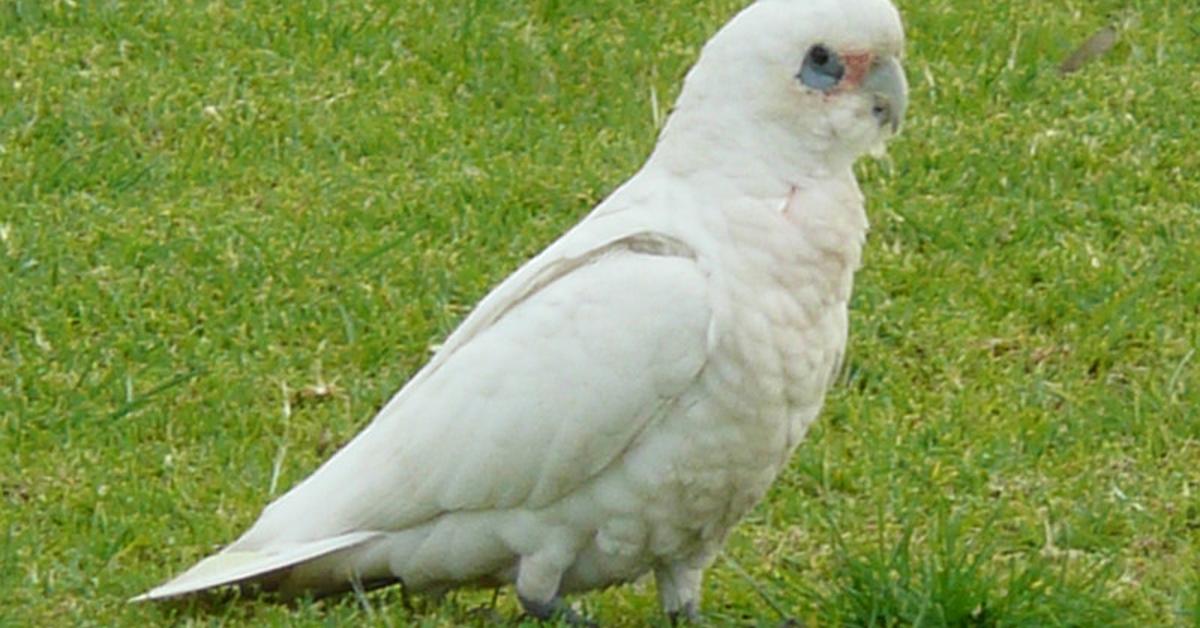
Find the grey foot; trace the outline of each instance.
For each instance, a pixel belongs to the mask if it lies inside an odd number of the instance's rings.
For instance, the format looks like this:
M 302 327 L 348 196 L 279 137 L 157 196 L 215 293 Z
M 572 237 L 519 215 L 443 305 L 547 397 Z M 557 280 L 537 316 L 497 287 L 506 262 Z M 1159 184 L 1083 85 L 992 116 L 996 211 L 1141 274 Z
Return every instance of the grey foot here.
M 681 624 L 697 624 L 701 622 L 701 615 L 697 604 L 693 601 L 689 601 L 676 611 L 672 611 L 668 613 L 668 618 L 671 625 L 674 626 Z
M 537 602 L 518 595 L 518 599 L 523 609 L 527 615 L 541 621 L 561 621 L 573 626 L 584 628 L 598 628 L 598 624 L 585 618 L 557 597 L 546 603 Z

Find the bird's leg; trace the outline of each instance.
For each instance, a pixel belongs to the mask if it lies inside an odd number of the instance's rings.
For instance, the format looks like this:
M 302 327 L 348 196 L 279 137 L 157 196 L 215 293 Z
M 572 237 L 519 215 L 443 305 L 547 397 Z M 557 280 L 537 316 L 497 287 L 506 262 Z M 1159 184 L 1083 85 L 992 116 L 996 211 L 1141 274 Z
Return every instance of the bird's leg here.
M 684 562 L 677 562 L 655 568 L 656 583 L 662 608 L 673 625 L 681 621 L 696 622 L 700 621 L 700 600 L 703 569 Z
M 400 580 L 400 589 L 402 605 L 405 610 L 410 616 L 416 614 L 416 613 L 407 584 Z
M 526 614 L 541 621 L 562 621 L 574 626 L 593 626 L 596 625 L 580 615 L 561 600 L 557 594 L 563 570 L 547 557 L 537 556 L 523 557 L 519 566 L 516 587 L 519 601 Z

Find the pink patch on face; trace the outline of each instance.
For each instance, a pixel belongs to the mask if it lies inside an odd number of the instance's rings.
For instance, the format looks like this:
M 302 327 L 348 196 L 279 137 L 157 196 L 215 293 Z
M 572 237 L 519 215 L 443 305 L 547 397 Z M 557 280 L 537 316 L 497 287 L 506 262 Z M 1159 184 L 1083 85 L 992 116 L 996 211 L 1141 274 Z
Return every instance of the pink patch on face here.
M 873 62 L 873 55 L 869 52 L 847 52 L 840 55 L 846 71 L 845 75 L 839 86 L 847 88 L 858 88 L 861 84 L 870 68 Z

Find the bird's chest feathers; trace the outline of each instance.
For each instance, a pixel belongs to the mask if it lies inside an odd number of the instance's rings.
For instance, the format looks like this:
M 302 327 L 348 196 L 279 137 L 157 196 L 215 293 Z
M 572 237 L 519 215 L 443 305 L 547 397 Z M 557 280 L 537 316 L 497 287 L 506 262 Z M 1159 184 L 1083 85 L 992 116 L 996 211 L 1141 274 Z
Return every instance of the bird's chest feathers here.
M 859 264 L 866 225 L 857 188 L 793 189 L 785 198 L 763 203 L 757 210 L 727 215 L 728 245 L 722 252 L 721 273 L 715 277 L 720 305 L 714 311 L 712 384 L 717 388 L 747 435 L 775 454 L 782 446 L 788 453 L 816 415 L 842 355 L 847 337 L 847 308 L 854 272 Z
M 707 360 L 695 388 L 681 399 L 662 429 L 674 437 L 658 439 L 638 452 L 630 468 L 645 469 L 641 482 L 653 489 L 654 501 L 678 505 L 661 513 L 661 523 L 670 529 L 701 530 L 700 539 L 716 540 L 760 500 L 819 411 L 847 338 L 847 302 L 865 231 L 859 199 L 839 208 L 826 197 L 824 206 L 814 206 L 812 198 L 796 194 L 767 200 L 741 213 L 710 216 L 703 228 L 712 237 L 695 237 L 697 260 L 707 276 L 711 311 Z

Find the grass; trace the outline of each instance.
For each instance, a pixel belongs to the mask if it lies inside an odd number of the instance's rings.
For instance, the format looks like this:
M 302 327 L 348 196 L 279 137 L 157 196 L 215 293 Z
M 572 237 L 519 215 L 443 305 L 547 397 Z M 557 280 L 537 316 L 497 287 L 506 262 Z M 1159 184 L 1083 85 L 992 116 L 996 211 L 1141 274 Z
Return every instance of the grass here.
M 0 543 L 0 624 L 454 625 L 517 617 L 511 593 L 489 612 L 490 593 L 456 595 L 409 615 L 395 590 L 288 607 L 260 602 L 129 606 L 123 602 L 238 534 L 268 500 L 301 478 L 360 428 L 486 290 L 564 230 L 638 166 L 654 142 L 655 125 L 704 39 L 741 4 L 735 1 L 462 3 L 156 2 L 1 0 L 0 10 L 0 253 Z M 706 611 L 711 623 L 771 624 L 792 616 L 816 625 L 1200 625 L 1200 131 L 1194 96 L 1200 89 L 1200 11 L 1190 0 L 965 3 L 904 1 L 909 36 L 910 120 L 886 159 L 859 168 L 874 226 L 854 299 L 849 363 L 819 425 L 761 506 L 738 528 L 706 583 Z M 587 611 L 608 626 L 659 620 L 652 586 L 635 585 L 581 598 Z M 1074 46 L 1108 23 L 1119 27 L 1117 47 L 1077 73 L 1060 77 L 1055 68 Z

